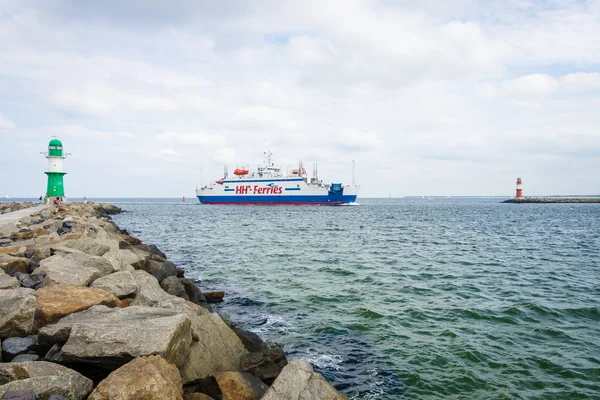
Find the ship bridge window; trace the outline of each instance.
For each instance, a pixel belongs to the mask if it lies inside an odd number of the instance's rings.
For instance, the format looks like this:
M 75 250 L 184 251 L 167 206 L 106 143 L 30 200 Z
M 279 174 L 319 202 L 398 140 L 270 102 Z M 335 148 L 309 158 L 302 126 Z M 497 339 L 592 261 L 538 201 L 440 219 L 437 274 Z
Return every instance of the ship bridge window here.
M 225 188 L 229 188 L 229 186 L 225 186 Z

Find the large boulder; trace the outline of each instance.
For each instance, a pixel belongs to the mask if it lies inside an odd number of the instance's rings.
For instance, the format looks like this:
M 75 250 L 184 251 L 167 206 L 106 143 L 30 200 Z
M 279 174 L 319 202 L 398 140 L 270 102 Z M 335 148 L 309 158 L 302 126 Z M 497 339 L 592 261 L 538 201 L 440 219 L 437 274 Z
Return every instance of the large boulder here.
M 67 259 L 75 261 L 78 264 L 82 266 L 97 269 L 103 277 L 114 272 L 120 270 L 120 268 L 115 268 L 108 260 L 103 257 L 97 256 L 93 256 L 83 253 L 72 253 L 64 257 Z
M 111 244 L 109 240 L 102 240 L 98 237 L 95 238 L 86 237 L 74 240 L 68 240 L 63 242 L 64 246 L 75 249 L 90 255 L 97 256 L 101 256 L 107 253 L 111 250 Z
M 167 259 L 167 256 L 156 246 L 154 245 L 138 244 L 132 247 L 134 248 L 150 254 L 156 255 L 162 258 L 163 259 Z
M 183 286 L 185 291 L 188 296 L 190 301 L 194 303 L 208 308 L 209 307 L 206 299 L 198 287 L 190 278 L 184 278 L 180 280 Z
M 165 400 L 182 400 L 183 392 L 179 371 L 175 366 L 165 361 L 162 357 L 155 356 L 136 358 L 113 372 L 99 384 L 88 398 L 88 400 L 135 400 L 142 399 Z
M 163 290 L 167 293 L 187 300 L 191 300 L 190 299 L 186 292 L 185 288 L 180 279 L 175 276 L 169 276 L 162 281 L 160 285 Z
M 159 256 L 151 255 L 146 261 L 140 268 L 145 271 L 157 278 L 159 282 L 162 282 L 166 277 L 171 276 L 177 276 L 177 268 L 175 264 Z
M 105 306 L 93 306 L 87 310 L 67 316 L 54 325 L 49 325 L 41 329 L 38 336 L 39 343 L 43 345 L 64 344 L 59 361 L 92 364 L 108 369 L 118 368 L 138 356 L 159 355 L 179 367 L 184 366 L 188 349 L 192 340 L 189 317 L 170 310 L 145 307 L 109 308 Z
M 262 398 L 262 400 L 306 399 L 333 400 L 348 400 L 348 398 L 339 392 L 328 383 L 322 375 L 314 371 L 311 365 L 306 361 L 298 359 L 293 359 L 281 372 L 278 377 Z
M 35 298 L 33 295 L 34 290 L 23 288 L 17 288 L 13 289 L 0 290 L 0 338 L 6 338 L 16 336 L 25 336 L 32 332 L 35 312 Z
M 126 269 L 126 267 L 130 266 L 134 269 L 141 269 L 145 264 L 150 255 L 139 251 L 134 251 L 127 249 L 119 249 L 115 250 L 112 250 L 104 255 L 103 257 L 110 261 L 116 269 Z
M 237 336 L 221 318 L 218 314 L 211 314 L 195 317 L 194 329 L 199 339 L 190 346 L 188 354 L 188 358 L 182 371 L 182 380 L 185 383 L 204 378 L 218 371 L 235 370 L 240 370 L 242 362 L 248 353 L 240 340 Z
M 17 278 L 9 276 L 8 274 L 4 273 L 4 271 L 0 270 L 0 290 L 6 289 L 10 289 L 19 288 L 20 284 Z
M 98 288 L 110 293 L 119 298 L 124 298 L 132 295 L 136 293 L 138 286 L 131 272 L 125 271 L 120 271 L 95 280 L 91 285 L 92 288 Z
M 63 285 L 57 285 L 39 289 L 33 294 L 36 298 L 36 305 L 34 325 L 36 330 L 42 327 L 56 322 L 68 315 L 85 310 L 95 305 L 104 305 L 110 307 L 117 307 L 120 303 L 118 299 L 112 294 L 97 288 L 91 288 L 79 286 Z
M 40 267 L 36 268 L 33 272 L 37 274 L 44 272 L 47 274 L 44 280 L 44 286 L 64 285 L 87 286 L 102 275 L 97 269 L 83 266 L 72 260 L 59 255 L 55 255 L 45 259 L 40 262 Z
M 138 286 L 136 293 L 135 299 L 132 303 L 133 306 L 144 306 L 170 309 L 182 313 L 184 313 L 192 318 L 197 315 L 203 315 L 208 313 L 208 311 L 190 302 L 167 293 L 163 290 L 155 277 L 142 270 L 131 272 Z
M 237 371 L 221 371 L 213 374 L 212 377 L 215 379 L 223 398 L 229 400 L 260 400 L 268 389 L 268 386 L 259 379 L 248 373 Z
M 247 357 L 243 360 L 242 369 L 248 372 L 264 381 L 269 383 L 276 378 L 287 363 L 287 359 L 283 350 L 282 346 L 276 343 L 268 343 L 263 341 L 257 334 L 238 328 L 233 328 L 233 330 L 240 339 L 249 353 Z
M 60 395 L 69 399 L 78 400 L 84 399 L 92 390 L 93 384 L 91 380 L 72 370 L 60 365 L 48 362 L 38 361 L 39 362 L 12 363 L 0 364 L 0 398 L 8 392 L 19 391 L 35 392 L 37 399 L 46 400 L 52 395 Z
M 27 268 L 29 263 L 29 259 L 22 257 L 4 256 L 0 256 L 0 269 L 7 274 L 12 276 L 16 272 L 26 273 L 28 272 Z

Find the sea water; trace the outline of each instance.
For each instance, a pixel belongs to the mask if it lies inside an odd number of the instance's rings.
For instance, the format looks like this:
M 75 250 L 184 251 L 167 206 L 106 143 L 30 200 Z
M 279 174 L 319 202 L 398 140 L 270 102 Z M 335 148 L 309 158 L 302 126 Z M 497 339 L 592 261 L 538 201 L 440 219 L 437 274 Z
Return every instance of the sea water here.
M 147 243 L 156 244 L 204 290 L 225 290 L 225 301 L 214 309 L 244 328 L 283 344 L 288 358 L 299 357 L 310 361 L 337 389 L 354 399 L 422 399 L 426 398 L 497 399 L 600 398 L 600 204 L 501 204 L 500 199 L 361 199 L 356 207 L 220 206 L 200 205 L 194 200 L 110 200 L 126 212 L 113 218 L 117 224 Z

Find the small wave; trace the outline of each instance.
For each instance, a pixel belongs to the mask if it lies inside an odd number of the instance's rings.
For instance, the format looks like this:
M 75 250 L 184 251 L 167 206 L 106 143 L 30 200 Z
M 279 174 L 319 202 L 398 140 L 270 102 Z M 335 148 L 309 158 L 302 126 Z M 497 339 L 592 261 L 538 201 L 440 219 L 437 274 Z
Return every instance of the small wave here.
M 347 276 L 356 275 L 356 273 L 348 270 L 347 269 L 337 268 L 326 267 L 322 267 L 317 271 L 321 272 L 325 272 L 340 276 Z
M 260 325 L 249 330 L 255 333 L 263 333 L 271 331 L 285 332 L 289 330 L 289 325 L 283 317 L 275 315 L 269 315 L 265 316 L 262 316 L 263 320 L 257 323 Z
M 446 337 L 450 337 L 452 338 L 457 337 L 460 335 L 449 329 L 445 329 L 437 336 Z
M 569 315 L 569 314 L 578 316 L 595 320 L 600 320 L 600 307 L 584 307 L 580 308 L 569 308 L 562 310 L 565 314 Z
M 517 304 L 517 306 L 520 306 L 528 309 L 538 314 L 543 315 L 560 316 L 560 313 L 547 307 L 537 304 L 533 302 L 522 302 Z
M 318 368 L 323 369 L 334 370 L 339 371 L 340 367 L 343 363 L 344 359 L 341 355 L 333 354 L 311 354 L 301 357 L 303 358 L 314 366 Z
M 386 316 L 377 312 L 374 311 L 367 308 L 360 308 L 352 314 L 358 315 L 365 318 L 372 319 L 377 319 L 386 318 Z

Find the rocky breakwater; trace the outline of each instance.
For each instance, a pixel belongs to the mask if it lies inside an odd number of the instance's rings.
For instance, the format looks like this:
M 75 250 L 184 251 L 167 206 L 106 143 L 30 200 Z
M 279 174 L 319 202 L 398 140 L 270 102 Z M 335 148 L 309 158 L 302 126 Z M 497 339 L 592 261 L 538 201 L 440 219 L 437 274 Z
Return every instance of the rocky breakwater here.
M 22 209 L 31 207 L 36 205 L 39 203 L 25 202 L 4 202 L 0 203 L 0 215 L 6 213 L 20 210 Z
M 531 203 L 540 204 L 563 204 L 586 203 L 600 203 L 600 197 L 578 198 L 540 197 L 528 197 L 524 198 L 514 198 L 503 201 L 503 203 L 524 204 L 533 204 Z
M 346 399 L 306 362 L 298 360 L 287 361 L 280 345 L 263 342 L 257 335 L 225 322 L 218 314 L 211 312 L 209 302 L 197 286 L 156 247 L 143 244 L 110 221 L 110 215 L 121 211 L 111 205 L 74 203 L 47 209 L 20 220 L 18 224 L 0 228 L 0 337 L 2 352 L 0 363 L 0 399 L 128 399 L 333 399 Z

